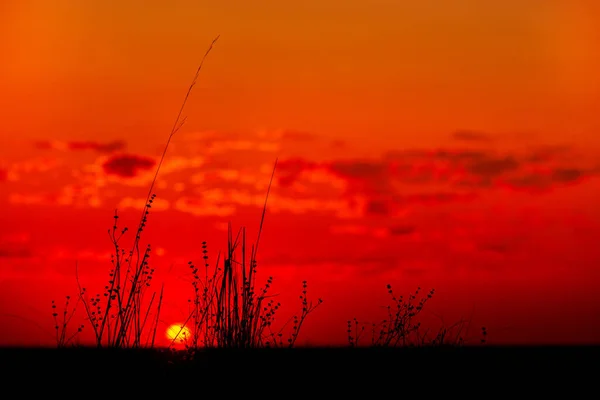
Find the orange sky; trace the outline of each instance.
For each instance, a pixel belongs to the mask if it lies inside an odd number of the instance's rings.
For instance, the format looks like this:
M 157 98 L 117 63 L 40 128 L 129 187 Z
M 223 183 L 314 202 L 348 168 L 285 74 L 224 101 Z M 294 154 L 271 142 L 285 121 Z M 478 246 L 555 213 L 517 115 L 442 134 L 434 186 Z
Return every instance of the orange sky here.
M 255 232 L 273 162 L 280 158 L 258 257 L 263 274 L 275 276 L 275 285 L 292 310 L 303 279 L 309 280 L 309 293 L 326 301 L 306 323 L 303 340 L 315 344 L 344 343 L 347 319 L 374 320 L 387 302 L 386 283 L 406 294 L 418 286 L 437 288 L 426 318 L 442 315 L 447 323 L 465 316 L 488 328 L 490 341 L 500 343 L 600 342 L 600 299 L 594 290 L 599 281 L 600 197 L 600 57 L 594 46 L 600 42 L 600 6 L 593 0 L 506 0 L 498 3 L 461 0 L 384 1 L 308 0 L 301 2 L 252 1 L 143 1 L 7 0 L 0 5 L 0 217 L 0 344 L 36 344 L 52 342 L 50 300 L 76 293 L 73 271 L 76 259 L 88 284 L 104 285 L 111 245 L 106 236 L 115 207 L 131 230 L 135 226 L 159 158 L 189 82 L 210 41 L 218 34 L 222 35 L 207 60 L 186 109 L 187 122 L 171 144 L 156 187 L 157 199 L 145 237 L 157 250 L 153 261 L 168 289 L 164 324 L 178 322 L 188 289 L 186 262 L 200 259 L 200 242 L 206 239 L 215 255 L 226 244 L 226 222 Z

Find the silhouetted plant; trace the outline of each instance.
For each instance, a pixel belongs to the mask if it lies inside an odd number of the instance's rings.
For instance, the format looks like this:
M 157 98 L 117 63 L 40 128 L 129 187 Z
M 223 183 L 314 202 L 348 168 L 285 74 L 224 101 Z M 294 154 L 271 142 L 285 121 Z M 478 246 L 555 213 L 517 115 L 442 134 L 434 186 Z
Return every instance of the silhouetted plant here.
M 481 342 L 481 344 L 485 344 L 487 341 L 487 331 L 486 327 L 482 327 L 481 330 L 481 334 L 482 336 L 480 340 Z
M 122 347 L 153 347 L 155 338 L 163 292 L 162 288 L 156 307 L 156 319 L 148 322 L 157 292 L 153 293 L 149 302 L 145 302 L 147 288 L 151 286 L 154 269 L 148 265 L 152 247 L 148 244 L 142 253 L 140 249 L 140 239 L 146 225 L 152 204 L 156 196 L 153 191 L 159 172 L 172 139 L 186 121 L 182 114 L 192 90 L 196 83 L 205 59 L 218 39 L 218 35 L 213 41 L 204 55 L 185 96 L 168 138 L 150 186 L 131 250 L 127 252 L 120 245 L 120 241 L 129 228 L 118 229 L 118 213 L 115 210 L 113 227 L 108 233 L 114 248 L 114 253 L 111 258 L 113 267 L 110 272 L 108 283 L 104 288 L 103 293 L 88 297 L 86 289 L 81 286 L 77 277 L 80 298 L 84 301 L 87 318 L 94 331 L 97 346 Z
M 109 273 L 108 282 L 101 294 L 89 295 L 85 287 L 81 286 L 77 269 L 76 276 L 79 292 L 79 298 L 85 306 L 86 318 L 93 329 L 97 347 L 136 347 L 154 346 L 163 294 L 162 288 L 156 305 L 155 306 L 156 291 L 152 294 L 150 300 L 146 301 L 146 292 L 151 285 L 154 269 L 148 265 L 152 247 L 148 244 L 142 253 L 140 249 L 141 235 L 147 223 L 149 211 L 156 196 L 153 191 L 159 172 L 172 139 L 184 124 L 186 119 L 182 114 L 188 99 L 196 83 L 205 60 L 219 37 L 218 35 L 212 42 L 202 58 L 185 96 L 166 143 L 148 192 L 142 214 L 131 249 L 127 252 L 119 243 L 129 228 L 118 229 L 118 214 L 115 210 L 113 227 L 108 232 L 114 251 L 111 257 L 112 268 Z M 148 321 L 154 306 L 156 310 L 156 314 L 152 321 Z
M 419 342 L 417 334 L 421 326 L 421 322 L 415 322 L 416 317 L 420 314 L 426 302 L 431 299 L 434 293 L 434 288 L 428 294 L 417 301 L 421 288 L 419 287 L 414 294 L 410 294 L 406 300 L 403 296 L 396 297 L 390 284 L 388 284 L 387 289 L 393 304 L 386 306 L 387 314 L 387 318 L 378 323 L 371 323 L 371 345 L 381 347 L 391 347 L 401 345 L 405 346 L 412 345 Z M 361 323 L 355 318 L 353 321 L 348 321 L 347 331 L 348 337 L 348 342 L 350 346 L 359 346 L 361 338 L 364 336 L 367 324 Z
M 427 330 L 419 337 L 420 345 L 437 346 L 460 346 L 465 344 L 465 333 L 470 321 L 462 319 L 449 326 L 442 325 L 434 335 L 429 335 L 429 329 Z
M 272 331 L 272 322 L 280 304 L 268 298 L 267 292 L 272 282 L 271 276 L 264 287 L 256 292 L 256 257 L 265 214 L 268 196 L 273 179 L 272 175 L 264 205 L 256 244 L 252 246 L 248 260 L 246 245 L 246 232 L 243 228 L 233 241 L 231 226 L 228 231 L 228 249 L 221 268 L 218 260 L 213 272 L 209 277 L 206 244 L 202 246 L 206 272 L 203 281 L 198 274 L 198 269 L 190 262 L 192 273 L 195 299 L 187 323 L 192 319 L 193 335 L 185 340 L 192 349 L 202 346 L 225 347 L 257 347 L 283 344 L 281 331 L 276 333 Z M 204 55 L 184 99 L 163 151 L 150 187 L 131 249 L 127 252 L 120 242 L 129 229 L 118 227 L 119 214 L 115 209 L 113 228 L 107 231 L 115 253 L 111 255 L 112 268 L 109 272 L 109 279 L 102 292 L 92 295 L 81 285 L 77 267 L 76 276 L 79 293 L 77 301 L 83 303 L 87 320 L 93 330 L 97 347 L 131 348 L 154 347 L 164 292 L 162 287 L 157 301 L 157 292 L 148 295 L 155 269 L 150 267 L 151 245 L 141 251 L 140 242 L 155 196 L 153 189 L 172 138 L 180 129 L 185 122 L 182 113 L 192 90 L 195 85 L 205 59 L 220 36 L 216 36 Z M 322 301 L 313 306 L 306 298 L 306 282 L 304 282 L 301 298 L 302 310 L 299 317 L 294 315 L 291 337 L 286 341 L 289 348 L 294 345 L 305 319 Z M 57 311 L 53 311 L 57 333 L 57 346 L 63 346 L 72 339 L 66 336 L 67 326 L 75 311 L 66 318 L 66 308 L 63 320 L 59 325 Z M 241 245 L 241 260 L 236 254 Z M 171 344 L 177 339 L 177 334 Z
M 156 292 L 152 293 L 150 299 L 146 302 L 148 289 L 151 285 L 154 270 L 149 264 L 152 247 L 148 244 L 142 254 L 139 249 L 139 241 L 155 196 L 154 193 L 146 205 L 143 217 L 137 231 L 133 249 L 127 252 L 119 245 L 128 228 L 119 229 L 118 224 L 118 215 L 115 210 L 113 227 L 108 231 L 114 250 L 111 259 L 112 267 L 109 272 L 109 279 L 103 290 L 102 294 L 88 295 L 87 289 L 81 286 L 77 271 L 76 275 L 79 291 L 79 297 L 83 302 L 87 318 L 94 332 L 97 347 L 130 347 L 135 348 L 153 346 L 158 319 L 149 320 L 152 310 L 155 306 Z M 157 317 L 159 313 L 163 292 L 162 288 L 156 307 Z
M 194 298 L 189 300 L 190 310 L 188 318 L 180 328 L 180 333 L 189 328 L 192 336 L 183 342 L 188 350 L 195 350 L 201 347 L 236 348 L 244 348 L 294 346 L 305 318 L 323 302 L 320 298 L 315 305 L 307 299 L 307 282 L 303 280 L 301 296 L 301 311 L 299 315 L 295 315 L 277 330 L 274 326 L 275 316 L 281 306 L 269 293 L 274 279 L 270 275 L 262 287 L 258 287 L 256 278 L 257 264 L 257 252 L 264 221 L 267 202 L 277 162 L 276 161 L 268 188 L 256 242 L 248 251 L 245 227 L 240 229 L 234 239 L 231 224 L 228 225 L 228 234 L 227 251 L 221 263 L 220 252 L 212 272 L 208 259 L 207 242 L 202 242 L 202 248 L 204 267 L 202 273 L 192 261 L 188 263 L 191 272 Z M 291 333 L 285 342 L 283 330 L 292 321 Z M 171 345 L 177 340 L 179 335 L 174 336 Z
M 67 295 L 65 299 L 65 304 L 62 312 L 59 314 L 55 300 L 52 300 L 52 314 L 55 325 L 55 338 L 57 347 L 65 347 L 70 344 L 73 344 L 74 339 L 82 332 L 84 325 L 79 325 L 75 332 L 68 332 L 68 326 L 76 311 L 81 298 L 78 298 L 70 310 L 68 309 L 71 305 L 71 297 Z
M 206 242 L 202 242 L 205 262 L 202 274 L 190 260 L 188 264 L 192 275 L 192 285 L 195 298 L 188 300 L 190 310 L 187 320 L 181 325 L 179 333 L 183 334 L 187 328 L 190 332 L 189 337 L 182 340 L 187 350 L 196 350 L 203 347 L 224 348 L 294 347 L 305 318 L 323 302 L 320 298 L 315 305 L 307 299 L 307 281 L 302 282 L 301 307 L 300 315 L 295 315 L 279 328 L 275 330 L 275 317 L 281 306 L 281 302 L 276 302 L 273 295 L 269 294 L 274 279 L 270 275 L 262 287 L 258 286 L 256 278 L 257 262 L 253 255 L 246 257 L 246 231 L 243 227 L 233 239 L 231 225 L 228 230 L 228 249 L 224 259 L 219 255 L 215 266 L 211 267 L 208 261 Z M 284 328 L 291 322 L 291 331 L 288 338 L 284 340 Z M 178 333 L 172 340 L 171 344 L 180 339 Z
M 430 329 L 423 330 L 422 324 L 416 320 L 426 304 L 435 295 L 435 290 L 431 289 L 427 294 L 418 299 L 421 289 L 420 287 L 406 298 L 402 296 L 397 297 L 393 291 L 392 286 L 388 283 L 387 288 L 388 293 L 391 297 L 392 304 L 385 307 L 387 311 L 387 318 L 378 323 L 366 323 L 360 322 L 355 318 L 347 322 L 347 338 L 349 346 L 356 347 L 361 345 L 361 341 L 367 333 L 367 326 L 369 326 L 371 336 L 369 345 L 374 347 L 421 346 L 460 346 L 465 344 L 465 335 L 471 321 L 462 319 L 449 326 L 443 324 L 435 334 L 430 334 Z M 483 338 L 480 343 L 485 344 L 486 328 L 482 327 Z

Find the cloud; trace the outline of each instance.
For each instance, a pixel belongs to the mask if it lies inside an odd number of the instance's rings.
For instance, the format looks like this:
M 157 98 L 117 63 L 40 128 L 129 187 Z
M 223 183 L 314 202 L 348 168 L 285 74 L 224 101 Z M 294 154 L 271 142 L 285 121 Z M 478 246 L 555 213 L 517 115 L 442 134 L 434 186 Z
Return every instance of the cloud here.
M 368 201 L 366 205 L 364 210 L 366 215 L 377 216 L 386 216 L 390 215 L 392 211 L 392 207 L 388 201 L 382 200 L 378 200 L 374 199 Z
M 373 180 L 382 178 L 386 176 L 388 172 L 387 165 L 377 160 L 373 161 L 361 160 L 342 160 L 340 161 L 333 161 L 328 167 L 330 171 L 337 175 L 348 179 L 367 180 Z
M 128 178 L 135 177 L 140 170 L 144 171 L 152 168 L 156 164 L 155 160 L 149 157 L 140 156 L 136 155 L 125 154 L 114 156 L 105 161 L 102 166 L 106 174 Z
M 568 183 L 576 181 L 582 177 L 584 173 L 582 170 L 574 168 L 557 168 L 552 172 L 551 179 L 555 182 Z
M 175 210 L 197 216 L 211 216 L 227 217 L 235 214 L 236 208 L 235 206 L 224 204 L 214 204 L 201 199 L 186 197 L 180 197 L 173 206 Z
M 467 164 L 467 169 L 474 175 L 476 175 L 486 179 L 495 177 L 503 174 L 504 173 L 514 171 L 518 169 L 520 165 L 513 156 L 508 156 L 499 158 L 493 157 L 486 157 Z
M 535 173 L 524 174 L 513 178 L 507 179 L 504 183 L 507 187 L 518 190 L 527 190 L 536 192 L 548 190 L 554 186 L 578 183 L 590 176 L 595 175 L 599 172 L 595 170 L 588 170 L 579 168 L 557 167 Z
M 300 223 L 293 236 L 302 237 L 304 230 L 311 249 L 290 256 L 286 248 L 273 250 L 282 254 L 278 261 L 274 254 L 267 260 L 302 265 L 336 262 L 341 267 L 355 266 L 366 274 L 386 273 L 397 267 L 405 273 L 429 271 L 436 268 L 447 270 L 466 264 L 476 267 L 492 262 L 503 262 L 524 252 L 522 245 L 507 240 L 502 236 L 515 236 L 511 231 L 498 231 L 498 220 L 506 220 L 501 213 L 490 213 L 490 199 L 496 201 L 494 190 L 503 190 L 507 187 L 552 188 L 579 182 L 595 172 L 563 157 L 564 153 L 558 150 L 523 149 L 519 152 L 485 148 L 470 149 L 458 142 L 447 148 L 410 148 L 386 151 L 378 157 L 367 158 L 332 152 L 280 156 L 275 175 L 275 184 L 268 200 L 268 214 L 275 214 L 282 227 Z M 266 191 L 273 165 L 271 152 L 258 152 L 258 143 L 276 143 L 281 140 L 304 142 L 308 147 L 331 142 L 309 135 L 283 132 L 279 140 L 268 137 L 246 138 L 234 144 L 234 136 L 210 138 L 224 151 L 203 151 L 202 142 L 175 143 L 161 169 L 157 185 L 158 197 L 153 207 L 177 218 L 210 217 L 220 220 L 243 218 L 264 204 Z M 23 183 L 33 182 L 38 178 L 49 185 L 58 185 L 59 181 L 52 178 L 56 172 L 67 173 L 72 186 L 65 186 L 53 204 L 90 206 L 97 198 L 120 209 L 143 207 L 145 190 L 138 190 L 137 181 L 147 185 L 152 179 L 156 161 L 150 157 L 127 154 L 98 154 L 90 152 L 79 157 L 64 158 L 63 169 L 43 170 L 41 177 L 24 174 Z M 15 190 L 6 191 L 10 201 L 21 203 L 48 203 L 52 200 L 44 194 L 53 188 L 32 186 L 21 195 Z M 18 257 L 27 256 L 27 249 L 12 245 L 1 249 L 0 255 Z M 336 237 L 325 245 L 318 244 L 327 240 L 313 240 L 322 232 Z M 464 207 L 453 207 L 456 202 L 468 202 L 481 199 Z M 95 148 L 88 144 L 73 145 L 79 150 Z M 461 217 L 474 219 L 468 223 L 459 223 Z M 28 259 L 18 258 L 15 262 L 27 263 Z M 518 229 L 525 225 L 518 221 Z M 509 191 L 500 195 L 511 196 Z M 479 213 L 495 217 L 482 217 Z
M 30 248 L 24 247 L 8 247 L 0 244 L 0 258 L 25 258 L 32 257 L 33 253 Z
M 459 147 L 431 149 L 413 149 L 391 150 L 377 158 L 348 158 L 317 161 L 303 157 L 281 158 L 276 173 L 276 180 L 283 193 L 294 193 L 298 195 L 313 196 L 323 199 L 329 196 L 344 199 L 352 208 L 361 210 L 361 216 L 380 217 L 386 218 L 403 215 L 415 205 L 432 206 L 458 202 L 471 201 L 481 196 L 485 191 L 501 189 L 522 189 L 532 192 L 548 191 L 553 188 L 576 183 L 600 171 L 582 167 L 565 157 L 568 148 L 558 146 L 552 147 L 541 147 L 501 152 L 490 148 L 471 149 Z M 319 185 L 321 181 L 330 183 L 327 188 Z M 314 180 L 312 176 L 319 176 L 319 184 Z M 361 203 L 351 205 L 359 199 Z M 331 184 L 336 183 L 334 190 Z
M 396 225 L 389 228 L 389 233 L 393 236 L 403 236 L 410 235 L 416 232 L 416 227 L 413 225 Z
M 0 182 L 3 182 L 8 180 L 8 170 L 1 168 L 0 169 Z
M 117 204 L 117 209 L 128 209 L 126 208 L 142 209 L 146 203 L 146 198 L 139 198 L 125 197 Z M 151 208 L 153 212 L 158 211 L 165 211 L 169 209 L 170 205 L 169 201 L 159 198 L 155 198 L 151 204 Z
M 117 151 L 124 149 L 126 145 L 124 141 L 116 141 L 105 143 L 101 143 L 93 141 L 72 141 L 67 143 L 69 150 L 94 150 L 100 152 L 104 152 L 109 153 Z
M 34 142 L 34 147 L 39 149 L 48 150 L 52 149 L 65 151 L 69 150 L 74 151 L 90 150 L 105 153 L 111 153 L 122 150 L 126 147 L 126 143 L 124 141 L 120 140 L 104 143 L 96 141 L 66 141 L 68 142 L 53 140 L 54 141 L 44 140 Z
M 418 192 L 406 194 L 400 194 L 394 191 L 389 191 L 391 192 L 384 195 L 372 196 L 367 195 L 363 211 L 364 216 L 375 217 L 384 217 L 403 216 L 407 207 L 416 205 L 425 206 L 433 206 L 451 203 L 472 201 L 478 197 L 477 192 L 445 192 L 441 191 L 437 192 Z
M 570 166 L 562 166 L 560 160 L 552 157 L 555 153 L 549 150 L 543 153 L 538 150 L 527 154 L 506 153 L 502 154 L 495 151 L 459 149 L 437 149 L 433 150 L 413 149 L 390 151 L 378 159 L 345 159 L 318 163 L 302 158 L 285 159 L 280 161 L 278 167 L 279 184 L 289 186 L 299 179 L 303 179 L 316 171 L 323 171 L 337 178 L 341 178 L 356 189 L 383 194 L 393 192 L 390 187 L 402 185 L 416 186 L 439 185 L 448 185 L 459 191 L 465 187 L 484 189 L 491 187 L 494 183 L 501 184 L 509 181 L 535 185 L 550 185 L 573 182 L 594 171 Z M 549 177 L 538 167 L 542 161 L 553 171 Z
M 31 241 L 31 235 L 27 232 L 22 231 L 20 232 L 8 232 L 0 235 L 0 258 L 18 258 L 16 259 L 29 258 L 34 256 L 32 249 L 30 245 Z
M 301 158 L 296 157 L 287 159 L 279 160 L 277 166 L 276 178 L 279 184 L 284 187 L 289 186 L 301 177 L 301 175 L 307 172 L 316 170 L 320 168 L 319 164 L 315 162 Z
M 420 151 L 416 150 L 412 151 L 407 151 L 406 154 L 414 157 L 411 158 L 446 161 L 453 163 L 460 163 L 479 162 L 488 159 L 492 156 L 483 150 L 457 149 L 437 149 L 432 151 Z
M 197 215 L 230 215 L 243 207 L 262 207 L 273 166 L 273 151 L 277 152 L 278 159 L 272 196 L 269 201 L 271 211 L 295 214 L 319 213 L 343 220 L 371 217 L 378 221 L 409 215 L 419 208 L 471 201 L 483 195 L 485 191 L 515 189 L 534 192 L 576 183 L 599 171 L 583 168 L 576 160 L 565 158 L 569 148 L 557 146 L 539 146 L 516 151 L 480 146 L 475 150 L 459 143 L 447 147 L 390 149 L 377 157 L 353 157 L 343 152 L 285 152 L 294 147 L 310 149 L 327 148 L 332 141 L 311 133 L 293 130 L 244 134 L 204 132 L 179 136 L 162 166 L 156 186 L 157 190 L 172 191 L 164 196 L 170 199 L 169 208 Z M 76 179 L 74 190 L 65 190 L 57 195 L 59 203 L 76 204 L 80 196 L 83 205 L 96 206 L 105 202 L 104 197 L 128 198 L 121 206 L 126 207 L 139 196 L 138 187 L 147 186 L 155 175 L 150 171 L 156 164 L 155 158 L 139 155 L 118 153 L 101 155 L 89 165 L 66 165 L 56 173 L 69 173 L 69 179 Z M 61 143 L 65 150 L 90 150 L 108 152 L 122 148 L 123 142 L 104 143 L 81 141 Z M 10 201 L 24 203 L 48 201 L 46 194 L 28 191 L 28 195 L 13 196 Z M 29 161 L 17 170 L 47 172 L 57 166 L 47 162 Z M 458 139 L 483 142 L 488 135 L 482 132 L 458 131 L 453 134 Z M 54 142 L 39 142 L 40 147 L 60 147 Z M 7 171 L 10 180 L 16 168 L 12 164 Z M 72 162 L 82 162 L 78 157 Z
M 38 174 L 42 174 L 57 170 L 60 167 L 64 165 L 63 161 L 57 158 L 41 157 L 43 158 L 32 158 L 23 160 L 9 164 L 5 168 L 6 175 L 5 180 L 16 181 L 22 179 L 24 175 Z
M 38 194 L 26 194 L 13 192 L 9 194 L 8 199 L 9 203 L 14 204 L 28 205 L 47 204 L 53 204 L 55 201 L 55 197 L 46 193 Z
M 541 163 L 541 164 L 555 161 L 561 159 L 563 159 L 567 156 L 572 156 L 572 150 L 568 146 L 560 145 L 541 145 L 529 150 L 529 153 L 525 157 L 525 161 L 529 163 Z
M 264 133 L 260 135 L 246 135 L 224 132 L 192 132 L 181 136 L 180 140 L 186 143 L 186 148 L 193 152 L 205 155 L 226 155 L 230 156 L 234 153 L 257 153 L 257 152 L 269 154 L 280 151 L 281 143 L 280 135 L 269 135 Z
M 349 146 L 343 141 L 321 136 L 316 133 L 292 129 L 280 129 L 278 130 L 263 130 L 255 132 L 245 132 L 241 133 L 204 131 L 187 133 L 179 137 L 175 145 L 184 144 L 176 149 L 192 154 L 201 154 L 208 157 L 226 157 L 233 161 L 242 158 L 251 165 L 255 162 L 263 163 L 266 157 L 274 161 L 276 157 L 280 159 L 299 156 L 303 157 L 320 159 L 337 155 L 342 156 Z
M 474 200 L 477 196 L 477 194 L 473 192 L 459 193 L 461 192 L 435 192 L 433 193 L 415 193 L 402 196 L 396 196 L 395 198 L 396 202 L 410 204 L 416 203 L 428 205 L 433 205 L 452 202 Z

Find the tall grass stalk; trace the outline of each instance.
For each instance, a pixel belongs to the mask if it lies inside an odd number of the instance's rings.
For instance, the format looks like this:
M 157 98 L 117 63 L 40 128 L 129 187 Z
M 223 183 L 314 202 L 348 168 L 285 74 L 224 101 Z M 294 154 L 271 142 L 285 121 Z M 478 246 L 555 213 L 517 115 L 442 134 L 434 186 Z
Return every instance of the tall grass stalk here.
M 118 223 L 119 214 L 115 210 L 113 227 L 107 231 L 115 252 L 111 258 L 112 268 L 109 274 L 109 279 L 102 294 L 89 295 L 85 287 L 81 286 L 77 266 L 76 276 L 80 299 L 84 304 L 86 316 L 93 330 L 97 347 L 134 348 L 153 346 L 159 321 L 159 314 L 163 296 L 163 289 L 157 301 L 155 292 L 148 294 L 154 271 L 149 265 L 152 246 L 148 245 L 142 250 L 140 245 L 141 235 L 146 225 L 152 204 L 156 196 L 153 192 L 158 175 L 172 139 L 185 123 L 186 117 L 182 117 L 185 106 L 198 79 L 205 60 L 219 37 L 218 35 L 212 42 L 202 58 L 182 103 L 169 135 L 149 189 L 131 249 L 127 252 L 120 243 L 128 228 L 119 228 Z M 64 334 L 57 337 L 57 346 L 64 343 Z M 155 318 L 150 318 L 153 309 L 157 310 Z
M 219 252 L 215 266 L 211 269 L 208 259 L 207 242 L 202 242 L 202 248 L 204 267 L 199 269 L 192 261 L 188 263 L 191 274 L 194 298 L 189 300 L 190 310 L 188 317 L 171 343 L 174 344 L 177 339 L 182 340 L 190 351 L 205 347 L 230 348 L 245 348 L 294 346 L 306 317 L 323 302 L 320 298 L 314 305 L 307 297 L 307 282 L 303 282 L 301 296 L 301 311 L 276 330 L 274 322 L 276 315 L 281 306 L 269 292 L 273 282 L 273 277 L 268 277 L 262 287 L 258 286 L 256 274 L 257 268 L 257 251 L 264 222 L 267 203 L 277 163 L 276 161 L 269 183 L 258 231 L 256 242 L 248 250 L 246 228 L 240 228 L 234 236 L 231 224 L 228 225 L 227 251 L 222 258 Z M 292 321 L 291 332 L 284 338 L 284 328 Z M 186 331 L 191 330 L 191 337 L 179 337 Z
M 305 318 L 323 302 L 320 298 L 315 305 L 307 299 L 307 282 L 303 282 L 301 296 L 301 311 L 276 331 L 273 325 L 274 318 L 281 305 L 269 292 L 273 280 L 270 276 L 259 289 L 256 276 L 257 254 L 266 213 L 267 204 L 277 164 L 276 160 L 270 179 L 260 221 L 256 242 L 248 248 L 245 228 L 240 229 L 234 237 L 232 227 L 228 226 L 227 250 L 223 257 L 219 254 L 214 269 L 210 272 L 206 241 L 202 245 L 204 268 L 203 274 L 189 261 L 189 267 L 193 275 L 194 301 L 190 300 L 190 311 L 187 319 L 176 336 L 172 340 L 171 345 L 187 335 L 186 324 L 191 327 L 191 337 L 184 337 L 188 349 L 197 349 L 201 347 L 242 348 L 281 346 L 294 347 Z M 149 293 L 155 269 L 150 267 L 151 246 L 147 245 L 142 251 L 140 241 L 156 195 L 152 192 L 171 140 L 185 122 L 183 111 L 201 70 L 204 61 L 220 36 L 216 36 L 204 55 L 186 94 L 165 146 L 149 189 L 133 243 L 128 252 L 120 242 L 129 229 L 118 227 L 119 214 L 115 209 L 113 226 L 108 233 L 114 252 L 111 257 L 112 268 L 109 273 L 109 279 L 102 294 L 89 295 L 87 289 L 81 285 L 77 264 L 75 273 L 79 292 L 78 300 L 84 305 L 86 317 L 93 331 L 96 347 L 128 348 L 155 347 L 164 292 L 164 284 L 157 298 L 157 292 Z M 59 332 L 57 327 L 57 345 L 64 345 L 66 341 L 67 318 Z M 292 322 L 291 332 L 284 338 L 283 329 Z

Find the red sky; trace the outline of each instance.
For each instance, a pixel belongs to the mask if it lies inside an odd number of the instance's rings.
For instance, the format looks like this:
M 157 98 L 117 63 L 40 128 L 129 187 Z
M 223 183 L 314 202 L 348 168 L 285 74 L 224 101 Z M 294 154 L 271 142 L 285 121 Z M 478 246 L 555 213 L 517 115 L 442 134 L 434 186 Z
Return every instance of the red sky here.
M 110 242 L 106 234 L 117 207 L 123 224 L 134 230 L 164 145 L 186 90 L 209 43 L 218 34 L 222 35 L 206 62 L 185 112 L 188 120 L 172 141 L 156 186 L 157 197 L 143 241 L 156 249 L 151 262 L 165 288 L 164 325 L 180 320 L 192 288 L 186 280 L 188 260 L 201 261 L 200 242 L 207 240 L 211 257 L 225 249 L 227 221 L 255 235 L 273 163 L 279 160 L 261 241 L 259 275 L 273 275 L 285 309 L 295 311 L 302 280 L 309 282 L 309 294 L 325 302 L 307 321 L 300 342 L 315 344 L 344 344 L 347 320 L 356 317 L 367 322 L 382 318 L 381 306 L 388 304 L 386 283 L 405 296 L 418 286 L 437 289 L 423 316 L 430 321 L 472 318 L 476 340 L 478 326 L 486 326 L 492 343 L 600 343 L 600 298 L 597 293 L 600 259 L 600 134 L 600 57 L 593 44 L 600 42 L 600 9 L 594 0 L 392 1 L 307 0 L 302 2 L 246 1 L 74 1 L 8 0 L 0 4 L 0 210 L 0 344 L 52 344 L 51 300 L 77 294 L 73 267 L 79 262 L 81 278 L 89 287 L 103 287 L 109 267 Z

